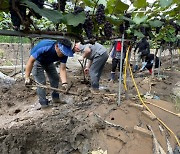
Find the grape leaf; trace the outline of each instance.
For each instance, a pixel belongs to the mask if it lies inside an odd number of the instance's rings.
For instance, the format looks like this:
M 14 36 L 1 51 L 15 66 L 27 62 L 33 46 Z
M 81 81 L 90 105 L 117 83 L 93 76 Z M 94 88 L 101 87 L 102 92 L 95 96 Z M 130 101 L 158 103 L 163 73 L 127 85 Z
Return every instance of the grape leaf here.
M 27 5 L 27 7 L 31 8 L 32 9 L 37 13 L 40 15 L 45 17 L 54 23 L 59 23 L 64 22 L 64 17 L 59 11 L 55 10 L 51 10 L 46 8 L 40 9 L 38 6 L 31 2 L 27 0 L 21 0 L 21 2 Z
M 162 25 L 164 23 L 158 20 L 153 20 L 155 21 L 149 21 L 149 24 L 153 27 L 161 27 Z
M 139 8 L 143 8 L 147 6 L 146 0 L 135 0 L 133 4 L 135 8 L 136 7 Z
M 82 12 L 77 15 L 73 15 L 75 14 L 70 13 L 66 15 L 65 16 L 68 26 L 69 25 L 77 26 L 78 25 L 81 23 L 83 24 L 85 20 L 85 13 L 83 12 Z
M 168 6 L 172 3 L 173 0 L 160 0 L 160 6 L 164 8 Z
M 139 24 L 145 21 L 147 20 L 145 19 L 149 18 L 147 16 L 139 17 L 137 16 L 133 18 L 133 21 L 137 24 Z

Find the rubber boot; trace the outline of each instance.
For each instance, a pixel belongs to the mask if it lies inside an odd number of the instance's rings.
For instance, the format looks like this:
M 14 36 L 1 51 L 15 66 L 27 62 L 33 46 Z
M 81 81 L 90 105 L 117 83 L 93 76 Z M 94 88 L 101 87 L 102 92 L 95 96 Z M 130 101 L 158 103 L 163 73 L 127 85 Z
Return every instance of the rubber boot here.
M 138 65 L 135 65 L 133 69 L 133 72 L 136 72 L 138 69 Z
M 153 68 L 149 69 L 149 73 L 152 74 L 152 69 Z

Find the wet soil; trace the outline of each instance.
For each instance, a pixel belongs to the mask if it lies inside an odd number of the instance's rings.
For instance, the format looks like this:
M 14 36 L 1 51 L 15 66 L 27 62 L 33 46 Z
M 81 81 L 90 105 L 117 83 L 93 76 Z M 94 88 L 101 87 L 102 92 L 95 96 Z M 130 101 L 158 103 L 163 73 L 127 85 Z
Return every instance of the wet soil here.
M 141 108 L 133 107 L 132 104 L 143 105 L 138 96 L 137 92 L 130 75 L 127 75 L 128 91 L 124 90 L 123 80 L 122 83 L 121 101 L 118 107 L 118 101 L 119 81 L 117 80 L 113 83 L 108 81 L 111 68 L 111 59 L 108 60 L 104 69 L 100 83 L 102 90 L 97 93 L 92 93 L 89 88 L 89 84 L 82 84 L 83 77 L 81 67 L 77 60 L 80 55 L 76 55 L 73 59 L 69 59 L 67 64 L 68 78 L 69 83 L 73 83 L 70 91 L 77 94 L 61 94 L 61 100 L 67 103 L 51 104 L 50 108 L 43 110 L 37 110 L 38 105 L 38 99 L 36 93 L 36 88 L 28 88 L 24 86 L 24 80 L 21 73 L 13 76 L 16 80 L 14 84 L 6 83 L 1 78 L 0 95 L 0 153 L 5 154 L 83 154 L 94 153 L 98 154 L 102 153 L 115 154 L 152 154 L 154 145 L 152 136 L 145 133 L 139 132 L 134 129 L 137 126 L 149 131 L 148 126 L 151 126 L 159 143 L 166 152 L 168 151 L 166 139 L 168 139 L 173 150 L 177 150 L 177 141 L 171 132 L 166 129 L 157 119 L 152 120 L 141 112 L 147 109 L 145 107 Z M 157 117 L 163 121 L 166 126 L 176 135 L 178 140 L 180 139 L 180 131 L 179 102 L 178 97 L 174 95 L 173 91 L 180 79 L 180 72 L 178 62 L 174 61 L 173 70 L 169 69 L 170 62 L 162 66 L 159 77 L 155 69 L 155 77 L 151 78 L 147 71 L 134 73 L 134 78 L 140 93 L 145 102 L 150 102 L 147 106 Z M 21 64 L 20 53 L 19 54 L 19 59 L 14 56 L 15 49 L 13 50 L 11 46 L 4 45 L 1 50 L 4 54 L 0 61 L 1 66 L 4 66 L 11 62 L 17 61 L 16 65 Z M 24 65 L 28 57 L 28 47 L 24 47 Z M 0 71 L 7 75 L 12 74 L 13 70 L 9 71 L 1 69 Z M 50 100 L 51 90 L 47 90 L 47 95 Z M 169 60 L 169 56 L 164 56 L 163 61 Z M 10 48 L 11 54 L 4 51 Z M 166 111 L 161 109 L 162 108 L 166 109 Z

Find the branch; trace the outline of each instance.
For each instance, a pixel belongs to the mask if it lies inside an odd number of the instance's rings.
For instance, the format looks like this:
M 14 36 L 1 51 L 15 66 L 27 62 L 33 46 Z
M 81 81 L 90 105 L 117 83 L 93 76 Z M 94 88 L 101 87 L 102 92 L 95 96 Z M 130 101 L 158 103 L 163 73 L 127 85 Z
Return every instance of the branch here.
M 84 40 L 85 45 L 86 44 L 91 43 L 95 43 L 96 41 L 107 40 L 116 40 L 121 41 L 121 39 L 119 39 L 119 36 L 115 37 L 108 38 L 104 36 L 100 37 L 97 37 L 93 39 Z M 129 39 L 128 39 L 124 39 L 124 41 L 133 41 Z
M 70 91 L 65 92 L 67 91 L 63 90 L 60 90 L 62 89 L 54 88 L 49 86 L 37 84 L 35 85 L 27 85 L 27 87 L 40 87 L 41 88 L 53 90 L 59 92 L 63 92 L 65 94 L 78 95 L 78 93 Z
M 97 0 L 94 7 L 92 15 L 94 15 L 95 11 L 95 7 L 96 8 L 99 1 L 100 0 Z
M 0 35 L 11 36 L 27 37 L 32 38 L 38 38 L 36 37 L 42 38 L 46 38 L 59 39 L 63 39 L 67 37 L 68 38 L 73 38 L 78 40 L 83 43 L 84 43 L 84 39 L 80 36 L 77 35 L 73 33 L 64 32 L 50 31 L 16 31 L 4 30 L 0 30 Z

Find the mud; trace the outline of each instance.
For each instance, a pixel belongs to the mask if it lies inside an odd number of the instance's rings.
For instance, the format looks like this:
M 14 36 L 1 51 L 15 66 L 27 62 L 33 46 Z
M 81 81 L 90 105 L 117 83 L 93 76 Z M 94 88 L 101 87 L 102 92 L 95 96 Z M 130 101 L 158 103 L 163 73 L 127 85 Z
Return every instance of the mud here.
M 5 154 L 79 154 L 98 153 L 119 154 L 149 154 L 153 153 L 153 141 L 151 136 L 145 135 L 134 131 L 135 126 L 141 127 L 148 130 L 147 126 L 150 125 L 156 135 L 158 142 L 167 153 L 167 147 L 166 138 L 167 136 L 173 149 L 177 147 L 177 141 L 174 137 L 157 119 L 153 121 L 143 114 L 141 110 L 130 106 L 131 103 L 137 104 L 141 104 L 130 76 L 127 77 L 128 85 L 128 91 L 125 92 L 122 84 L 121 106 L 117 106 L 118 98 L 118 80 L 113 83 L 108 82 L 111 66 L 111 60 L 109 59 L 102 74 L 101 85 L 103 87 L 100 93 L 91 93 L 89 84 L 82 84 L 83 77 L 81 67 L 77 60 L 80 55 L 76 55 L 74 59 L 69 59 L 67 66 L 68 68 L 68 81 L 73 83 L 70 91 L 79 93 L 76 95 L 65 94 L 61 93 L 61 99 L 67 103 L 63 104 L 51 104 L 51 107 L 45 110 L 36 110 L 38 105 L 38 101 L 36 93 L 36 88 L 28 88 L 24 86 L 24 80 L 21 73 L 13 76 L 17 81 L 12 84 L 6 84 L 2 80 L 0 88 L 0 153 Z M 162 120 L 174 133 L 180 140 L 180 118 L 178 117 L 179 109 L 179 102 L 175 100 L 176 96 L 173 92 L 175 87 L 178 87 L 178 83 L 180 76 L 178 63 L 174 61 L 174 71 L 169 70 L 169 63 L 166 65 L 162 65 L 161 74 L 157 78 L 157 69 L 155 72 L 155 78 L 151 78 L 147 71 L 141 72 L 134 74 L 135 80 L 142 96 L 146 102 L 150 102 L 174 113 L 173 114 L 156 107 L 150 104 L 146 104 L 156 116 Z M 7 47 L 2 48 L 4 55 L 0 61 L 1 66 L 7 65 L 7 61 L 15 59 L 13 49 L 12 54 L 8 54 L 4 51 Z M 148 92 L 153 95 L 153 99 L 145 99 L 144 95 Z M 28 50 L 24 50 L 24 65 L 28 57 Z M 0 71 L 7 75 L 11 74 L 14 70 L 9 71 L 1 69 Z M 49 100 L 51 91 L 47 89 L 47 93 Z M 169 57 L 164 56 L 163 60 L 169 59 Z M 17 63 L 21 64 L 21 60 Z

